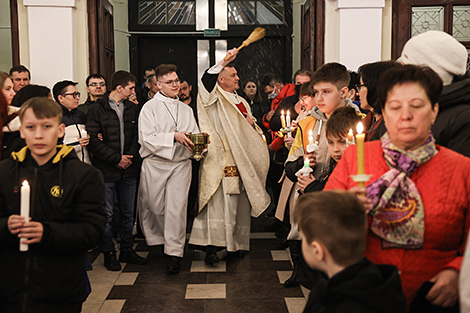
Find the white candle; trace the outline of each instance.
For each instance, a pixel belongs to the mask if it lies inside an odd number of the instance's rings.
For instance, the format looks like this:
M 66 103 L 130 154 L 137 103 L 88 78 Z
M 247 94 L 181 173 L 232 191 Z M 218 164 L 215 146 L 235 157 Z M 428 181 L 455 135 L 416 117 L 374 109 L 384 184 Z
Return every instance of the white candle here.
M 304 168 L 309 168 L 310 167 L 310 163 L 308 157 L 305 157 L 304 160 Z
M 311 130 L 309 130 L 309 135 L 308 139 L 309 141 L 309 145 L 312 145 L 314 143 L 313 140 L 313 131 Z
M 290 112 L 288 109 L 286 117 L 286 125 L 289 129 L 291 126 L 291 121 Z
M 20 214 L 25 220 L 25 222 L 29 222 L 30 208 L 30 187 L 27 181 L 25 179 L 22 184 L 21 191 L 20 210 Z M 27 240 L 26 238 L 22 238 L 21 240 L 20 238 L 20 251 L 28 251 L 28 244 L 23 244 L 22 241 Z
M 88 136 L 87 131 L 84 129 L 82 129 L 81 132 L 81 137 L 83 138 L 87 138 Z
M 286 127 L 286 122 L 284 112 L 284 110 L 282 110 L 281 113 L 281 125 L 284 130 Z

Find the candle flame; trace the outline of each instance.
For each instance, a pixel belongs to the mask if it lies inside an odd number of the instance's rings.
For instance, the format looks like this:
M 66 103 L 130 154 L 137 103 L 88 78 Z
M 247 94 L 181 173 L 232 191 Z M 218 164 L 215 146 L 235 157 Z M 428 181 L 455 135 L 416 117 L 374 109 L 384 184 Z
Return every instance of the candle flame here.
M 22 186 L 28 186 L 29 184 L 27 180 L 25 180 L 22 182 Z
M 284 115 L 285 114 L 283 109 L 281 112 L 281 115 Z
M 357 134 L 362 134 L 363 132 L 363 126 L 362 122 L 359 122 L 357 125 Z
M 288 109 L 287 113 L 287 116 L 290 116 L 290 111 Z
M 348 133 L 348 135 L 352 135 L 351 136 L 353 135 L 353 131 L 351 128 Z

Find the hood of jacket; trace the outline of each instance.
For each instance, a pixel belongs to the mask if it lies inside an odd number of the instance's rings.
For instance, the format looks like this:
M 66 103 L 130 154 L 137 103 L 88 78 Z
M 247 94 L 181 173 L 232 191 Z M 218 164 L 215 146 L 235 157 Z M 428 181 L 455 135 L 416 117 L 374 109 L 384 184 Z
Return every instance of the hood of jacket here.
M 467 73 L 462 79 L 444 87 L 440 97 L 439 98 L 439 110 L 443 111 L 449 108 L 457 105 L 466 104 L 470 105 L 470 72 Z
M 331 303 L 339 302 L 346 298 L 358 303 L 365 307 L 371 308 L 373 312 L 395 313 L 404 312 L 406 305 L 405 297 L 403 293 L 398 271 L 397 267 L 390 265 L 376 265 L 364 258 L 364 259 L 340 272 L 333 276 L 327 283 L 327 287 L 322 290 L 324 299 Z

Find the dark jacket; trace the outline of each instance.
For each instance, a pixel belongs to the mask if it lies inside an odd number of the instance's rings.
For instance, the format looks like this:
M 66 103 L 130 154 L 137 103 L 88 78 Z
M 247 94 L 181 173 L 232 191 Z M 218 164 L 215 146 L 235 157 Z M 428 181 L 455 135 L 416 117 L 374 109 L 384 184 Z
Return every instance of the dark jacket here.
M 27 147 L 12 155 L 10 159 L 0 162 L 0 236 L 0 311 L 20 312 L 19 308 L 24 296 L 29 304 L 24 312 L 36 312 L 36 304 L 60 305 L 63 309 L 55 308 L 61 312 L 67 312 L 67 309 L 81 304 L 86 298 L 85 262 L 87 250 L 97 246 L 102 238 L 106 221 L 104 183 L 101 173 L 91 166 L 80 161 L 71 147 L 59 145 L 57 154 L 44 165 L 38 166 Z M 41 243 L 29 245 L 29 252 L 19 252 L 19 241 L 17 236 L 11 234 L 7 227 L 7 220 L 11 214 L 20 214 L 20 188 L 22 180 L 27 180 L 31 186 L 30 215 L 33 221 L 42 222 L 44 229 Z M 53 310 L 43 308 L 41 312 L 53 312 Z
M 398 270 L 395 266 L 389 265 L 376 265 L 365 259 L 347 267 L 342 271 L 325 281 L 320 281 L 318 286 L 310 294 L 304 313 L 394 313 L 406 313 L 406 301 L 403 293 Z
M 304 192 L 305 193 L 319 191 L 323 190 L 327 182 L 329 177 L 333 171 L 337 164 L 337 162 L 332 158 L 331 157 L 329 166 L 327 167 L 325 171 L 321 173 L 320 177 L 305 187 Z
M 87 131 L 90 136 L 90 141 L 88 148 L 92 155 L 93 165 L 102 171 L 104 176 L 105 182 L 110 182 L 117 181 L 125 177 L 138 177 L 140 169 L 140 162 L 138 136 L 138 108 L 135 104 L 128 100 L 124 100 L 121 105 L 125 106 L 123 118 L 124 120 L 124 155 L 133 155 L 131 166 L 124 170 L 120 169 L 116 166 L 121 160 L 120 123 L 116 112 L 110 107 L 109 102 L 108 95 L 104 95 L 88 112 L 87 121 Z M 103 136 L 103 140 L 98 139 L 99 132 Z
M 444 87 L 439 100 L 439 113 L 433 126 L 432 131 L 437 143 L 464 155 L 470 158 L 470 72 L 467 72 L 466 77 L 449 85 Z
M 83 113 L 87 114 L 89 110 L 97 101 L 92 101 L 89 96 L 86 101 L 82 104 L 78 106 L 78 110 L 82 111 Z

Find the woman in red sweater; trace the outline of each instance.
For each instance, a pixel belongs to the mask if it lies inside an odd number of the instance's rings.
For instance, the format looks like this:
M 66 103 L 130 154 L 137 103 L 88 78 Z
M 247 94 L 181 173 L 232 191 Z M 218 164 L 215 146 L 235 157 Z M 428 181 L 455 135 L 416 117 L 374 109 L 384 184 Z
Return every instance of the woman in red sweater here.
M 428 68 L 407 65 L 389 70 L 382 75 L 378 84 L 378 104 L 382 106 L 383 117 L 388 130 L 380 141 L 365 143 L 365 173 L 372 175 L 365 188 L 360 188 L 349 176 L 357 173 L 357 156 L 355 147 L 347 149 L 324 189 L 342 189 L 354 191 L 367 207 L 369 226 L 366 251 L 366 257 L 377 264 L 393 264 L 399 268 L 404 291 L 409 305 L 423 285 L 423 299 L 436 306 L 449 307 L 456 305 L 458 298 L 458 277 L 462 260 L 464 244 L 469 225 L 470 189 L 470 159 L 443 147 L 436 145 L 430 130 L 438 112 L 437 100 L 442 89 L 442 81 L 436 73 Z M 359 192 L 366 192 L 367 197 L 361 196 Z M 431 286 L 429 291 L 424 289 Z

